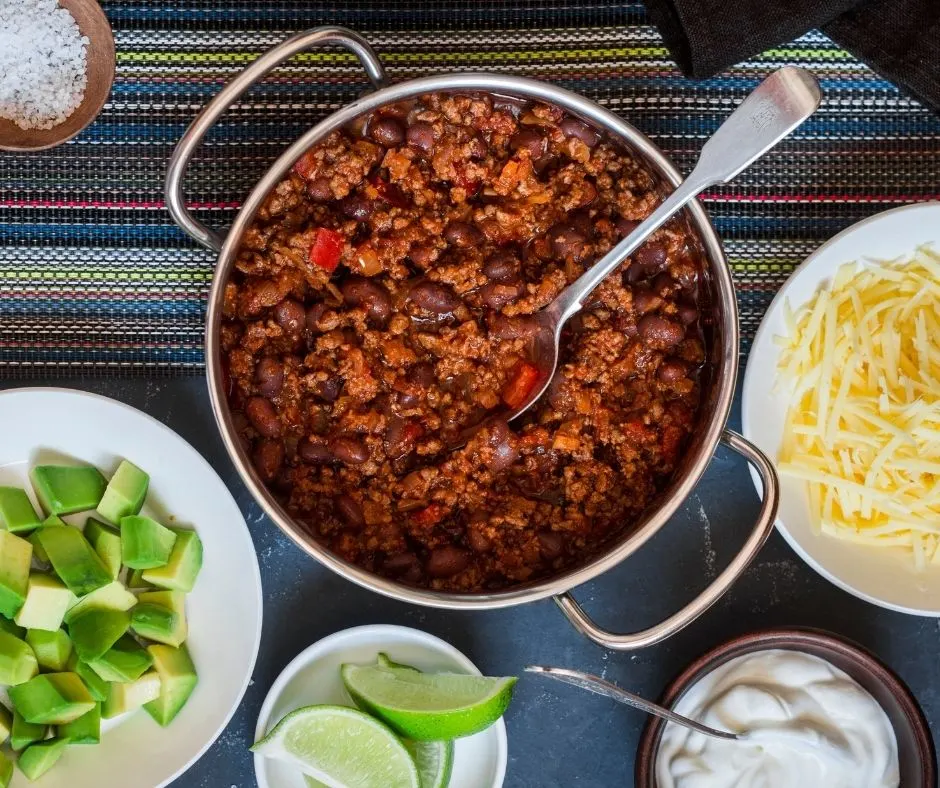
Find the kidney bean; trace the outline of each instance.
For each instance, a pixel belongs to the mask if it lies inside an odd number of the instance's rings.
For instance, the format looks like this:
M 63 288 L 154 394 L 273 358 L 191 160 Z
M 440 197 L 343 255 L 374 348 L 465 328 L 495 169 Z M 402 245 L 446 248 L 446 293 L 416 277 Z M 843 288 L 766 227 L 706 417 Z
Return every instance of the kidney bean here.
M 668 349 L 678 344 L 684 338 L 685 330 L 681 324 L 658 315 L 646 315 L 637 324 L 639 334 L 648 346 L 655 349 Z
M 589 252 L 589 245 L 587 236 L 574 226 L 564 225 L 553 229 L 549 235 L 555 255 L 564 260 L 570 259 L 576 262 L 583 260 Z
M 446 578 L 457 574 L 465 569 L 469 563 L 470 557 L 467 552 L 453 545 L 449 545 L 432 550 L 426 562 L 426 569 L 429 575 L 436 578 Z
M 292 299 L 285 299 L 278 304 L 274 309 L 274 316 L 277 323 L 290 335 L 299 335 L 305 326 L 306 316 L 303 306 L 298 302 Z
M 507 283 L 491 282 L 484 286 L 480 290 L 480 297 L 484 304 L 492 309 L 497 310 L 516 300 L 522 295 L 524 288 L 521 282 L 511 284 Z
M 658 294 L 664 298 L 669 296 L 676 291 L 676 285 L 673 279 L 665 272 L 660 272 L 653 280 L 651 284 L 651 288 L 653 292 Z
M 637 287 L 633 289 L 633 307 L 636 314 L 642 315 L 657 309 L 662 303 L 662 297 L 643 287 Z
M 436 314 L 448 314 L 454 312 L 461 304 L 460 299 L 446 287 L 436 282 L 425 280 L 418 283 L 411 288 L 408 298 L 421 308 Z
M 358 465 L 366 462 L 369 458 L 369 451 L 365 444 L 360 440 L 354 437 L 348 436 L 340 436 L 330 441 L 329 447 L 331 452 L 336 459 L 348 465 Z
M 675 384 L 687 377 L 689 368 L 687 363 L 679 359 L 666 359 L 659 367 L 657 371 L 657 376 L 660 381 L 669 384 Z
M 371 215 L 374 209 L 372 201 L 361 195 L 349 195 L 340 202 L 340 211 L 346 216 L 357 221 L 362 222 L 366 221 Z
M 391 314 L 392 308 L 390 296 L 383 286 L 369 279 L 358 276 L 351 276 L 342 283 L 340 289 L 347 304 L 356 307 L 365 307 L 370 318 L 377 323 L 384 323 Z
M 404 132 L 401 125 L 397 120 L 387 117 L 375 119 L 369 124 L 369 136 L 374 140 L 385 147 L 390 148 L 401 144 L 404 139 Z
M 264 357 L 258 363 L 255 369 L 255 382 L 260 393 L 268 398 L 277 396 L 280 392 L 283 384 L 284 374 L 283 364 L 277 359 L 270 357 Z
M 434 128 L 430 123 L 422 121 L 415 121 L 406 129 L 406 137 L 408 144 L 417 148 L 428 155 L 433 149 L 435 145 L 436 139 Z
M 680 303 L 677 307 L 677 316 L 684 325 L 688 326 L 696 322 L 699 316 L 699 310 L 693 305 L 685 303 Z
M 334 509 L 338 515 L 347 525 L 357 529 L 362 528 L 365 524 L 365 520 L 362 508 L 358 502 L 350 496 L 345 494 L 342 494 L 334 498 Z
M 589 210 L 584 209 L 579 209 L 568 214 L 567 219 L 567 223 L 576 229 L 587 239 L 592 239 L 594 230 L 593 223 Z
M 298 452 L 301 458 L 306 462 L 314 464 L 325 464 L 330 463 L 334 459 L 329 447 L 325 442 L 313 436 L 309 436 L 298 444 Z
M 475 227 L 469 223 L 458 221 L 454 221 L 449 224 L 444 233 L 445 240 L 449 243 L 460 248 L 468 248 L 479 245 L 483 240 L 482 233 Z
M 560 556 L 564 549 L 564 542 L 562 537 L 558 533 L 551 531 L 541 531 L 537 534 L 542 554 L 547 560 L 552 560 Z
M 343 380 L 338 377 L 330 377 L 325 380 L 318 382 L 314 390 L 317 395 L 325 401 L 331 403 L 337 400 L 342 390 L 343 384 Z
M 511 114 L 514 118 L 518 119 L 525 110 L 530 106 L 530 102 L 524 99 L 508 96 L 495 96 L 493 99 L 493 108 L 494 110 Z
M 282 466 L 284 457 L 284 446 L 280 440 L 264 439 L 255 444 L 253 456 L 253 463 L 260 477 L 267 483 L 271 483 L 277 476 Z
M 597 145 L 600 139 L 600 135 L 597 131 L 581 121 L 571 117 L 567 117 L 559 123 L 559 128 L 565 136 L 580 139 L 587 147 L 592 148 Z
M 488 319 L 489 332 L 498 339 L 528 339 L 539 333 L 540 326 L 536 318 L 530 315 L 508 317 L 496 312 Z
M 274 407 L 270 400 L 264 397 L 256 396 L 249 399 L 245 406 L 245 413 L 254 428 L 264 437 L 273 438 L 281 437 L 281 423 Z
M 309 197 L 315 201 L 320 202 L 326 202 L 332 200 L 334 195 L 332 189 L 330 179 L 320 176 L 306 184 L 306 190 Z
M 417 364 L 411 368 L 410 374 L 412 379 L 416 384 L 425 388 L 433 384 L 436 380 L 436 376 L 433 363 L 425 361 Z
M 385 438 L 387 455 L 393 459 L 398 459 L 413 450 L 416 439 L 424 432 L 418 423 L 407 421 L 399 417 L 393 416 L 388 421 Z
M 435 251 L 434 246 L 415 246 L 410 249 L 408 255 L 414 265 L 419 269 L 424 270 L 428 268 L 433 262 L 432 257 Z
M 521 263 L 519 259 L 514 253 L 509 250 L 503 249 L 498 249 L 488 258 L 482 269 L 485 276 L 489 279 L 496 282 L 511 282 L 517 277 Z
M 514 150 L 527 150 L 532 160 L 534 161 L 539 159 L 547 153 L 547 140 L 545 136 L 535 129 L 529 128 L 522 128 L 511 137 L 510 142 L 510 147 Z
M 666 266 L 668 257 L 667 249 L 662 243 L 656 242 L 647 242 L 636 251 L 633 256 L 634 264 L 638 265 L 643 268 L 648 275 L 659 272 Z
M 307 331 L 311 333 L 317 333 L 320 329 L 316 326 L 319 320 L 327 310 L 327 305 L 322 302 L 311 305 L 306 311 L 305 316 L 305 326 Z
M 382 563 L 382 570 L 386 573 L 395 576 L 399 576 L 419 568 L 419 561 L 416 555 L 411 552 L 406 552 L 386 557 Z
M 499 473 L 513 464 L 519 458 L 519 452 L 515 444 L 515 436 L 511 431 L 505 419 L 495 419 L 490 426 L 489 444 L 493 450 L 492 455 L 487 465 L 488 469 L 495 473 Z
M 640 222 L 636 220 L 628 219 L 620 216 L 616 221 L 615 225 L 617 233 L 622 237 L 625 237 L 635 230 L 639 226 Z
M 471 526 L 467 530 L 467 541 L 470 547 L 474 552 L 481 553 L 489 552 L 492 548 L 492 543 L 490 539 L 479 530 Z

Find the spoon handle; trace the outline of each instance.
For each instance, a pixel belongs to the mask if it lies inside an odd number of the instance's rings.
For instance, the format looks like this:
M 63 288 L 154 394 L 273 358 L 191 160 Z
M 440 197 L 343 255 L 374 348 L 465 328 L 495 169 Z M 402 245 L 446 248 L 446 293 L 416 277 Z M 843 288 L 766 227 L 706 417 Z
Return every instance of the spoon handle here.
M 559 326 L 581 309 L 588 295 L 653 233 L 685 205 L 709 186 L 730 180 L 789 134 L 815 111 L 822 97 L 816 78 L 804 69 L 788 66 L 773 73 L 741 102 L 703 147 L 695 169 L 659 206 L 650 216 L 560 294 L 550 307 Z
M 628 705 L 650 714 L 675 723 L 709 736 L 730 740 L 737 740 L 739 736 L 732 733 L 712 728 L 685 717 L 649 701 L 597 676 L 569 669 L 534 665 L 525 667 L 526 672 L 538 673 L 562 682 L 570 684 Z

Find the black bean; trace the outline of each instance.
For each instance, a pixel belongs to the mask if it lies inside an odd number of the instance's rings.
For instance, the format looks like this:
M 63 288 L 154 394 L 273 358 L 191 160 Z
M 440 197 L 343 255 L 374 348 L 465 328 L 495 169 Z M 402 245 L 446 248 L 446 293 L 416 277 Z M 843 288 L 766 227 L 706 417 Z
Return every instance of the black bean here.
M 584 259 L 590 251 L 590 247 L 587 236 L 577 228 L 570 225 L 563 225 L 553 228 L 549 234 L 555 255 L 562 260 L 578 262 Z
M 657 371 L 657 377 L 663 382 L 669 384 L 675 384 L 686 378 L 688 374 L 689 368 L 687 363 L 679 359 L 666 359 L 659 367 Z
M 330 441 L 330 450 L 336 459 L 348 465 L 358 465 L 366 462 L 369 458 L 369 451 L 365 444 L 359 439 L 349 436 L 340 436 Z
M 281 437 L 281 424 L 277 412 L 269 399 L 255 396 L 249 399 L 245 407 L 245 413 L 254 428 L 265 437 L 272 438 Z
M 696 322 L 699 317 L 699 310 L 693 305 L 685 303 L 680 303 L 677 307 L 677 316 L 682 323 L 687 326 Z
M 306 316 L 303 306 L 298 302 L 292 299 L 285 299 L 278 304 L 274 310 L 274 316 L 276 321 L 287 334 L 292 335 L 299 335 L 305 326 Z
M 274 397 L 279 394 L 283 385 L 284 375 L 283 364 L 277 359 L 270 357 L 265 357 L 260 360 L 257 365 L 255 371 L 255 381 L 259 392 L 266 397 Z
M 518 118 L 529 106 L 529 102 L 524 99 L 508 96 L 495 96 L 493 100 L 493 108 L 494 110 L 511 114 L 514 118 Z
M 326 443 L 320 439 L 313 436 L 309 436 L 298 444 L 298 452 L 301 458 L 306 462 L 314 464 L 326 464 L 332 462 L 333 455 Z
M 422 121 L 416 121 L 409 126 L 406 131 L 406 137 L 408 144 L 417 148 L 428 155 L 433 149 L 436 141 L 434 127 L 430 123 Z
M 372 201 L 361 195 L 349 195 L 340 202 L 340 209 L 343 214 L 349 218 L 362 222 L 367 220 L 371 215 L 374 209 Z
M 633 256 L 634 263 L 643 268 L 647 275 L 651 275 L 660 271 L 667 265 L 668 253 L 666 248 L 662 243 L 656 242 L 647 242 L 636 251 Z
M 365 524 L 365 520 L 362 508 L 358 502 L 350 496 L 345 494 L 342 494 L 334 498 L 334 508 L 339 517 L 349 526 L 356 528 L 362 528 Z
M 505 249 L 498 249 L 488 258 L 482 269 L 485 276 L 489 279 L 496 282 L 511 282 L 517 277 L 521 264 L 519 259 L 512 251 Z
M 637 324 L 639 334 L 648 346 L 655 349 L 668 349 L 678 344 L 684 338 L 685 330 L 681 324 L 658 315 L 646 315 Z
M 418 385 L 422 387 L 427 387 L 433 384 L 436 380 L 434 365 L 430 362 L 425 361 L 417 364 L 411 368 L 410 373 L 411 379 Z
M 327 310 L 327 304 L 320 302 L 311 306 L 306 310 L 305 317 L 305 326 L 307 331 L 311 333 L 316 333 L 320 331 L 317 324 L 320 319 Z
M 635 230 L 639 226 L 640 222 L 636 220 L 628 219 L 619 216 L 615 224 L 617 233 L 621 236 L 621 238 L 625 237 Z
M 273 482 L 282 466 L 284 457 L 284 447 L 282 441 L 271 439 L 263 439 L 256 444 L 253 455 L 253 463 L 260 477 L 267 483 Z
M 448 314 L 454 312 L 461 304 L 460 299 L 446 287 L 438 283 L 426 280 L 418 283 L 411 288 L 408 296 L 411 301 L 421 308 L 436 314 Z
M 548 560 L 552 560 L 560 556 L 564 549 L 564 541 L 561 535 L 552 531 L 541 531 L 537 534 L 542 554 Z
M 414 447 L 415 441 L 422 431 L 417 424 L 409 422 L 399 417 L 391 416 L 388 421 L 385 438 L 387 455 L 393 459 L 398 459 L 411 451 Z
M 411 552 L 406 552 L 386 557 L 382 563 L 382 570 L 386 573 L 395 576 L 401 575 L 407 572 L 418 568 L 419 561 L 416 555 Z
M 561 121 L 559 128 L 565 136 L 580 139 L 587 147 L 592 148 L 597 144 L 600 139 L 600 135 L 597 131 L 581 121 L 574 118 L 568 117 Z
M 334 196 L 329 178 L 321 176 L 307 183 L 306 187 L 307 195 L 313 200 L 317 202 L 326 202 L 332 200 Z
M 370 279 L 357 276 L 351 276 L 342 283 L 340 289 L 347 304 L 356 307 L 364 307 L 371 319 L 377 323 L 384 323 L 389 317 L 392 310 L 391 299 L 386 289 L 381 285 Z
M 481 288 L 479 292 L 481 299 L 485 305 L 492 309 L 497 310 L 518 299 L 522 294 L 524 290 L 524 285 L 520 282 L 510 284 L 510 283 L 491 282 Z
M 644 287 L 636 287 L 633 291 L 633 304 L 634 312 L 639 315 L 643 315 L 656 309 L 662 304 L 662 298 Z
M 331 377 L 318 382 L 314 389 L 316 394 L 325 401 L 331 403 L 337 400 L 342 390 L 343 384 L 343 380 L 338 377 Z
M 547 138 L 541 133 L 535 129 L 529 128 L 522 128 L 511 137 L 510 142 L 510 147 L 514 150 L 527 150 L 532 160 L 534 161 L 539 159 L 547 153 Z
M 500 313 L 495 313 L 489 319 L 488 323 L 490 332 L 497 339 L 528 339 L 539 333 L 540 325 L 535 317 L 529 315 L 509 317 L 505 316 Z
M 431 551 L 426 563 L 426 569 L 429 575 L 438 578 L 446 578 L 457 574 L 465 569 L 469 563 L 470 557 L 466 551 L 452 545 L 448 545 Z
M 374 140 L 383 146 L 391 148 L 401 144 L 404 139 L 404 132 L 401 125 L 397 120 L 387 117 L 383 117 L 372 121 L 369 126 L 369 136 Z
M 444 233 L 445 239 L 451 244 L 461 248 L 468 248 L 479 245 L 483 239 L 482 233 L 472 225 L 468 223 L 459 221 L 454 221 L 449 224 Z
M 579 209 L 579 210 L 569 213 L 567 219 L 567 224 L 572 226 L 587 238 L 592 238 L 594 229 L 592 219 L 590 213 L 587 209 Z

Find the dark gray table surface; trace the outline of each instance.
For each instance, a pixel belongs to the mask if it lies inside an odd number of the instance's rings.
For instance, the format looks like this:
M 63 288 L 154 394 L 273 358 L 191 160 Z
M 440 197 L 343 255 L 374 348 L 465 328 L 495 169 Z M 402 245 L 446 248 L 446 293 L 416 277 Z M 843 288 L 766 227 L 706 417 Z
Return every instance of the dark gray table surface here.
M 776 533 L 736 586 L 701 619 L 661 645 L 633 653 L 609 653 L 576 633 L 550 600 L 498 611 L 458 612 L 423 608 L 390 600 L 339 578 L 303 554 L 269 521 L 241 483 L 218 436 L 202 377 L 157 380 L 100 378 L 66 379 L 52 383 L 106 395 L 141 409 L 172 427 L 208 459 L 237 499 L 252 534 L 259 559 L 264 590 L 264 619 L 261 648 L 251 686 L 228 728 L 196 765 L 174 783 L 174 788 L 249 788 L 256 785 L 248 748 L 264 696 L 279 673 L 296 654 L 316 640 L 347 627 L 373 623 L 394 623 L 423 629 L 453 643 L 489 675 L 517 674 L 531 662 L 573 667 L 596 673 L 648 697 L 657 697 L 672 678 L 701 653 L 735 635 L 766 627 L 795 625 L 819 627 L 848 637 L 872 649 L 900 674 L 920 702 L 936 736 L 940 718 L 940 620 L 911 617 L 881 609 L 842 592 L 809 570 Z M 638 553 L 602 577 L 576 590 L 576 596 L 600 623 L 626 632 L 648 626 L 673 612 L 705 586 L 739 546 L 757 511 L 757 497 L 742 459 L 720 448 L 702 482 L 672 521 Z M 506 719 L 510 744 L 506 788 L 546 788 L 554 786 L 632 786 L 635 751 L 645 718 L 641 713 L 579 690 L 527 675 L 519 683 Z M 16 381 L 15 386 L 51 384 L 47 381 Z M 729 425 L 739 425 L 737 404 Z

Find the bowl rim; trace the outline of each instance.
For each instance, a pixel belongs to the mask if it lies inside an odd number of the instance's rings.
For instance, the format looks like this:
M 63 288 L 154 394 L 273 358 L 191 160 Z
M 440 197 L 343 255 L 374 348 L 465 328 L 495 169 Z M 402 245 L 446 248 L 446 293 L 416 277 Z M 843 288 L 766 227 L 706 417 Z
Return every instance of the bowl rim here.
M 737 377 L 739 334 L 737 305 L 730 269 L 715 228 L 699 200 L 694 200 L 684 209 L 707 260 L 715 300 L 717 361 L 712 402 L 703 404 L 706 410 L 684 471 L 623 539 L 585 564 L 535 582 L 493 592 L 462 594 L 408 586 L 346 562 L 310 537 L 280 505 L 259 478 L 235 430 L 225 393 L 219 346 L 224 292 L 243 235 L 265 198 L 301 154 L 332 131 L 361 116 L 388 104 L 435 92 L 476 92 L 541 101 L 560 107 L 610 134 L 618 141 L 625 144 L 661 179 L 674 188 L 683 179 L 676 167 L 654 143 L 631 124 L 590 99 L 551 84 L 530 78 L 484 73 L 463 73 L 426 77 L 402 82 L 364 95 L 313 126 L 283 152 L 250 191 L 225 238 L 208 297 L 205 342 L 207 381 L 213 412 L 222 440 L 241 478 L 256 501 L 281 530 L 304 551 L 342 577 L 388 597 L 427 606 L 451 609 L 489 609 L 506 607 L 561 594 L 596 577 L 626 559 L 664 526 L 693 490 L 713 456 L 729 415 Z
M 914 747 L 921 754 L 926 786 L 936 785 L 937 757 L 929 723 L 914 694 L 898 674 L 871 650 L 847 637 L 815 627 L 776 627 L 746 633 L 727 640 L 710 649 L 692 662 L 667 684 L 659 699 L 660 704 L 671 709 L 697 681 L 736 657 L 764 650 L 779 649 L 801 651 L 807 646 L 822 647 L 849 657 L 889 690 L 914 732 Z M 637 747 L 634 774 L 636 788 L 655 788 L 655 765 L 666 721 L 652 716 L 644 727 Z

